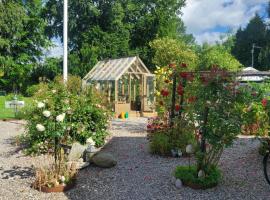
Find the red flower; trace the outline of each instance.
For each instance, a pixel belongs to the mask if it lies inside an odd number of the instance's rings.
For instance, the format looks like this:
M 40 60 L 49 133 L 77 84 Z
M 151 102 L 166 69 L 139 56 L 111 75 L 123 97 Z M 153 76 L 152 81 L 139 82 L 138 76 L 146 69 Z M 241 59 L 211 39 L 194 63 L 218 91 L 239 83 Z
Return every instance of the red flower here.
M 167 83 L 171 82 L 167 79 L 163 82 Z
M 187 64 L 186 63 L 182 63 L 181 66 L 182 68 L 186 68 L 187 66 Z
M 185 79 L 189 76 L 189 73 L 187 72 L 182 72 L 181 71 L 180 76 Z
M 152 129 L 152 125 L 150 124 L 148 124 L 147 127 L 147 129 Z
M 178 111 L 180 110 L 181 106 L 177 104 L 176 106 L 175 104 L 175 111 L 179 112 Z
M 167 97 L 169 95 L 169 91 L 167 89 L 163 89 L 161 92 L 162 96 Z
M 177 88 L 177 91 L 178 95 L 182 96 L 184 92 L 184 89 L 182 85 L 180 83 Z
M 189 103 L 192 103 L 196 101 L 197 98 L 194 96 L 190 97 L 187 99 L 188 104 Z
M 268 106 L 267 105 L 268 101 L 265 97 L 264 100 L 263 98 L 261 102 L 264 107 Z

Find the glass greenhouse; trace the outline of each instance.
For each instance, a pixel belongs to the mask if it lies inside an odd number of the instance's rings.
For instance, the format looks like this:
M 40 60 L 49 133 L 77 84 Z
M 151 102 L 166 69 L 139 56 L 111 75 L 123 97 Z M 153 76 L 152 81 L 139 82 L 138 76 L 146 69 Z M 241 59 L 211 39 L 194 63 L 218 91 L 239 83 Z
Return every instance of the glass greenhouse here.
M 91 85 L 101 92 L 106 94 L 109 102 L 113 103 L 114 110 L 117 115 L 128 112 L 130 116 L 139 112 L 142 116 L 149 116 L 153 115 L 154 111 L 154 104 L 155 100 L 154 96 L 155 80 L 154 75 L 147 68 L 140 58 L 136 56 L 137 57 L 131 57 L 116 59 L 111 59 L 100 61 L 96 64 L 92 70 L 83 78 L 83 83 L 85 87 Z

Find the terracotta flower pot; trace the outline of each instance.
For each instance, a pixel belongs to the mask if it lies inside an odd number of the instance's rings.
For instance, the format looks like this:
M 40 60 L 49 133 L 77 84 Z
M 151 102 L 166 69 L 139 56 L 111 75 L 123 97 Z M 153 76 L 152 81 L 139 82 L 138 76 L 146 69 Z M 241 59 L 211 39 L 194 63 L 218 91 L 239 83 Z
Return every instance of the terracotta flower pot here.
M 76 183 L 76 180 L 73 180 L 73 181 L 66 185 L 65 186 L 61 185 L 60 185 L 53 187 L 49 188 L 51 187 L 41 186 L 40 191 L 47 193 L 50 193 L 63 192 L 67 191 L 75 187 Z
M 195 183 L 189 182 L 185 182 L 184 180 L 183 185 L 191 188 L 196 190 L 203 189 L 204 190 L 212 188 L 217 186 L 217 184 L 213 184 L 211 185 L 205 186 Z

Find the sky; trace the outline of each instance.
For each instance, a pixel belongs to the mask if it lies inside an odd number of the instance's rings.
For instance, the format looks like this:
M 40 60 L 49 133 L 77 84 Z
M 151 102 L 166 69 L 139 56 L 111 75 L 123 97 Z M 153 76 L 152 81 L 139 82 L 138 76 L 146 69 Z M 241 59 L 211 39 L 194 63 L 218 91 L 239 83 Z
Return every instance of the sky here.
M 266 12 L 267 4 L 269 0 L 186 0 L 186 7 L 182 10 L 183 14 L 182 18 L 187 28 L 187 33 L 192 33 L 196 39 L 196 41 L 200 44 L 205 42 L 213 44 L 214 43 L 221 40 L 221 36 L 225 35 L 229 32 L 235 32 L 240 27 L 245 27 L 249 21 L 254 16 L 256 12 L 265 19 L 267 15 Z
M 187 28 L 187 33 L 192 33 L 196 39 L 199 44 L 206 42 L 212 44 L 225 38 L 228 32 L 233 32 L 234 34 L 239 27 L 245 27 L 249 21 L 255 14 L 257 12 L 265 19 L 267 15 L 266 12 L 267 4 L 269 0 L 186 0 L 186 6 L 182 10 L 183 13 L 182 18 Z M 58 57 L 62 55 L 62 45 L 59 39 L 54 39 L 55 46 L 47 53 L 50 56 Z

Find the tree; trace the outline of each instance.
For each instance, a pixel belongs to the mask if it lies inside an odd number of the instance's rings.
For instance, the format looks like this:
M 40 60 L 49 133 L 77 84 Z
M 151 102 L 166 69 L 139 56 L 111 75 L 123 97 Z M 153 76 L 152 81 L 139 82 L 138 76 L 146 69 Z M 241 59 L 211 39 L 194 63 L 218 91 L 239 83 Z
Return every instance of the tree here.
M 46 58 L 43 63 L 41 63 L 34 68 L 33 69 L 30 75 L 32 83 L 33 84 L 40 83 L 38 82 L 42 81 L 54 80 L 55 77 L 61 74 L 62 74 L 62 59 L 60 58 L 56 58 L 48 57 L 50 58 Z
M 29 74 L 32 69 L 37 63 L 43 54 L 43 49 L 47 47 L 49 43 L 44 34 L 45 22 L 41 19 L 40 14 L 42 7 L 42 0 L 30 0 L 26 1 L 12 0 L 4 0 L 0 2 L 0 69 L 3 75 L 1 79 L 2 88 L 8 91 L 15 89 L 24 89 L 29 79 Z
M 199 54 L 199 61 L 200 59 L 199 68 L 201 70 L 206 70 L 210 69 L 213 65 L 217 65 L 221 68 L 225 68 L 225 69 L 234 71 L 238 70 L 242 66 L 237 59 L 233 56 L 232 56 L 228 50 L 230 49 L 225 46 L 219 45 L 211 46 L 204 44 Z
M 150 49 L 149 42 L 159 37 L 167 36 L 174 37 L 179 37 L 184 31 L 184 26 L 179 16 L 181 7 L 184 5 L 184 0 L 171 0 L 167 1 L 153 0 L 144 0 L 140 1 L 134 0 L 70 0 L 69 5 L 69 45 L 71 62 L 69 63 L 71 72 L 78 75 L 83 76 L 90 70 L 97 61 L 103 59 L 121 57 L 131 55 L 140 55 L 150 68 L 154 66 L 151 62 L 153 54 Z M 62 6 L 63 1 L 51 0 L 46 3 L 43 15 L 49 25 L 46 32 L 50 37 L 59 37 L 62 39 Z M 185 40 L 192 40 L 192 37 L 186 35 Z
M 152 62 L 158 66 L 161 67 L 167 66 L 171 63 L 175 63 L 177 64 L 184 63 L 188 64 L 189 67 L 194 68 L 195 68 L 198 60 L 197 56 L 190 46 L 186 45 L 184 41 L 180 40 L 173 39 L 166 37 L 165 38 L 157 39 L 150 43 L 151 48 L 152 46 L 152 50 L 154 53 L 153 60 Z
M 261 17 L 257 14 L 256 14 L 254 18 L 252 18 L 245 29 L 239 29 L 236 34 L 235 44 L 233 48 L 232 49 L 232 53 L 239 61 L 241 63 L 245 66 L 250 66 L 252 62 L 251 60 L 252 60 L 251 52 L 253 44 L 256 44 L 256 46 L 264 47 L 266 42 L 266 27 Z M 254 67 L 258 69 L 262 69 L 261 68 L 258 57 L 259 57 L 260 49 L 255 49 L 254 54 Z

